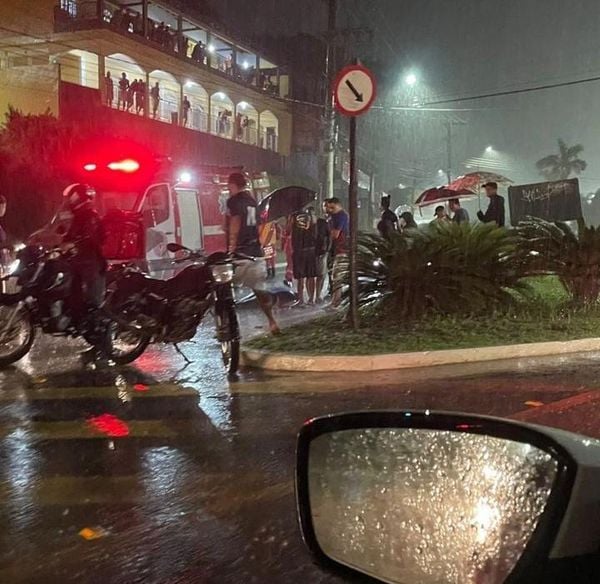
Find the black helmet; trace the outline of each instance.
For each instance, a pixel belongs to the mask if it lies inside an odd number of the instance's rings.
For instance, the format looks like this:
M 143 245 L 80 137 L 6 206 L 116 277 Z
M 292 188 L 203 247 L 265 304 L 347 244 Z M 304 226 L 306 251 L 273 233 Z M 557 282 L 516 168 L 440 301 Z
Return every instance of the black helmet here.
M 69 185 L 63 192 L 63 196 L 71 210 L 76 210 L 89 203 L 91 203 L 95 195 L 94 189 L 88 185 L 80 183 Z

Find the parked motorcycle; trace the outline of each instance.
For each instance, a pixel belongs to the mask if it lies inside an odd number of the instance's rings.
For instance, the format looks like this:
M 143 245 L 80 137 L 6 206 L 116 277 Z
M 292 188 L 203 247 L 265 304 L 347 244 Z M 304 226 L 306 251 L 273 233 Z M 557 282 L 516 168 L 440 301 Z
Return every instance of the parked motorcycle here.
M 86 310 L 81 318 L 75 316 L 74 303 L 73 274 L 69 259 L 76 253 L 76 249 L 68 251 L 57 249 L 46 250 L 38 246 L 27 246 L 19 251 L 9 273 L 0 278 L 2 289 L 6 289 L 5 285 L 10 279 L 16 291 L 0 294 L 0 367 L 5 367 L 23 358 L 30 350 L 34 342 L 37 328 L 52 336 L 73 337 L 82 337 L 92 346 L 102 345 L 108 330 L 114 343 L 110 357 L 116 364 L 127 364 L 136 358 L 139 346 L 145 342 L 144 337 L 129 330 L 122 330 L 118 324 L 109 320 L 100 310 Z
M 137 269 L 129 267 L 118 267 L 112 277 L 104 309 L 121 326 L 142 334 L 145 339 L 145 346 L 138 348 L 142 352 L 150 342 L 178 344 L 193 338 L 201 321 L 210 308 L 214 308 L 218 341 L 221 346 L 221 352 L 224 364 L 231 376 L 235 375 L 239 366 L 240 348 L 240 335 L 232 284 L 235 259 L 253 259 L 246 256 L 232 255 L 220 252 L 205 257 L 201 251 L 196 252 L 172 242 L 168 247 L 169 252 L 180 255 L 173 263 L 191 263 L 175 276 L 167 280 L 152 279 Z

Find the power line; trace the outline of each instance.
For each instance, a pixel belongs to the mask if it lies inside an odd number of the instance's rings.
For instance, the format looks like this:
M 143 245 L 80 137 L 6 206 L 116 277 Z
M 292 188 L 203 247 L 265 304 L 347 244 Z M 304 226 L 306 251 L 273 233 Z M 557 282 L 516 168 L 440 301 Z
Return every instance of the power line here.
M 541 91 L 551 89 L 572 86 L 600 81 L 600 76 L 596 76 L 587 78 L 532 87 L 512 90 L 500 91 L 473 96 L 462 97 L 450 99 L 446 99 L 427 102 L 423 105 L 428 106 L 439 105 L 484 99 Z

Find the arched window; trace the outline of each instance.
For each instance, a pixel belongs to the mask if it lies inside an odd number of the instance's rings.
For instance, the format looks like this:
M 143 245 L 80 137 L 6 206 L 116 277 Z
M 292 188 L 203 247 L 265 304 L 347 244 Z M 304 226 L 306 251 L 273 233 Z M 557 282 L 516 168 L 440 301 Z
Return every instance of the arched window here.
M 223 92 L 215 92 L 211 97 L 211 132 L 225 138 L 232 138 L 234 134 L 235 108 L 233 101 Z
M 259 145 L 263 148 L 277 152 L 278 150 L 279 123 L 278 119 L 269 109 L 260 114 Z

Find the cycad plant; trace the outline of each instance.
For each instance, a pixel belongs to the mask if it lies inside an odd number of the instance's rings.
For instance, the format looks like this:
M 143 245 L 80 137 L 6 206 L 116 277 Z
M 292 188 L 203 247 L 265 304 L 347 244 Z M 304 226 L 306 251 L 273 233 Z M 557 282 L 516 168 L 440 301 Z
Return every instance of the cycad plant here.
M 480 314 L 507 307 L 521 294 L 526 293 L 529 288 L 523 278 L 529 274 L 529 261 L 518 234 L 489 224 L 476 225 L 448 223 L 396 234 L 386 239 L 373 234 L 360 236 L 358 254 L 359 302 L 362 306 L 378 302 L 389 316 L 402 320 L 411 320 L 421 317 L 429 311 L 447 313 Z
M 589 306 L 597 301 L 600 293 L 600 229 L 586 226 L 582 224 L 577 234 L 565 223 L 551 223 L 541 220 L 533 219 L 520 224 L 518 230 L 522 238 L 522 244 L 536 256 L 536 269 L 538 273 L 548 273 L 556 275 L 575 303 Z

